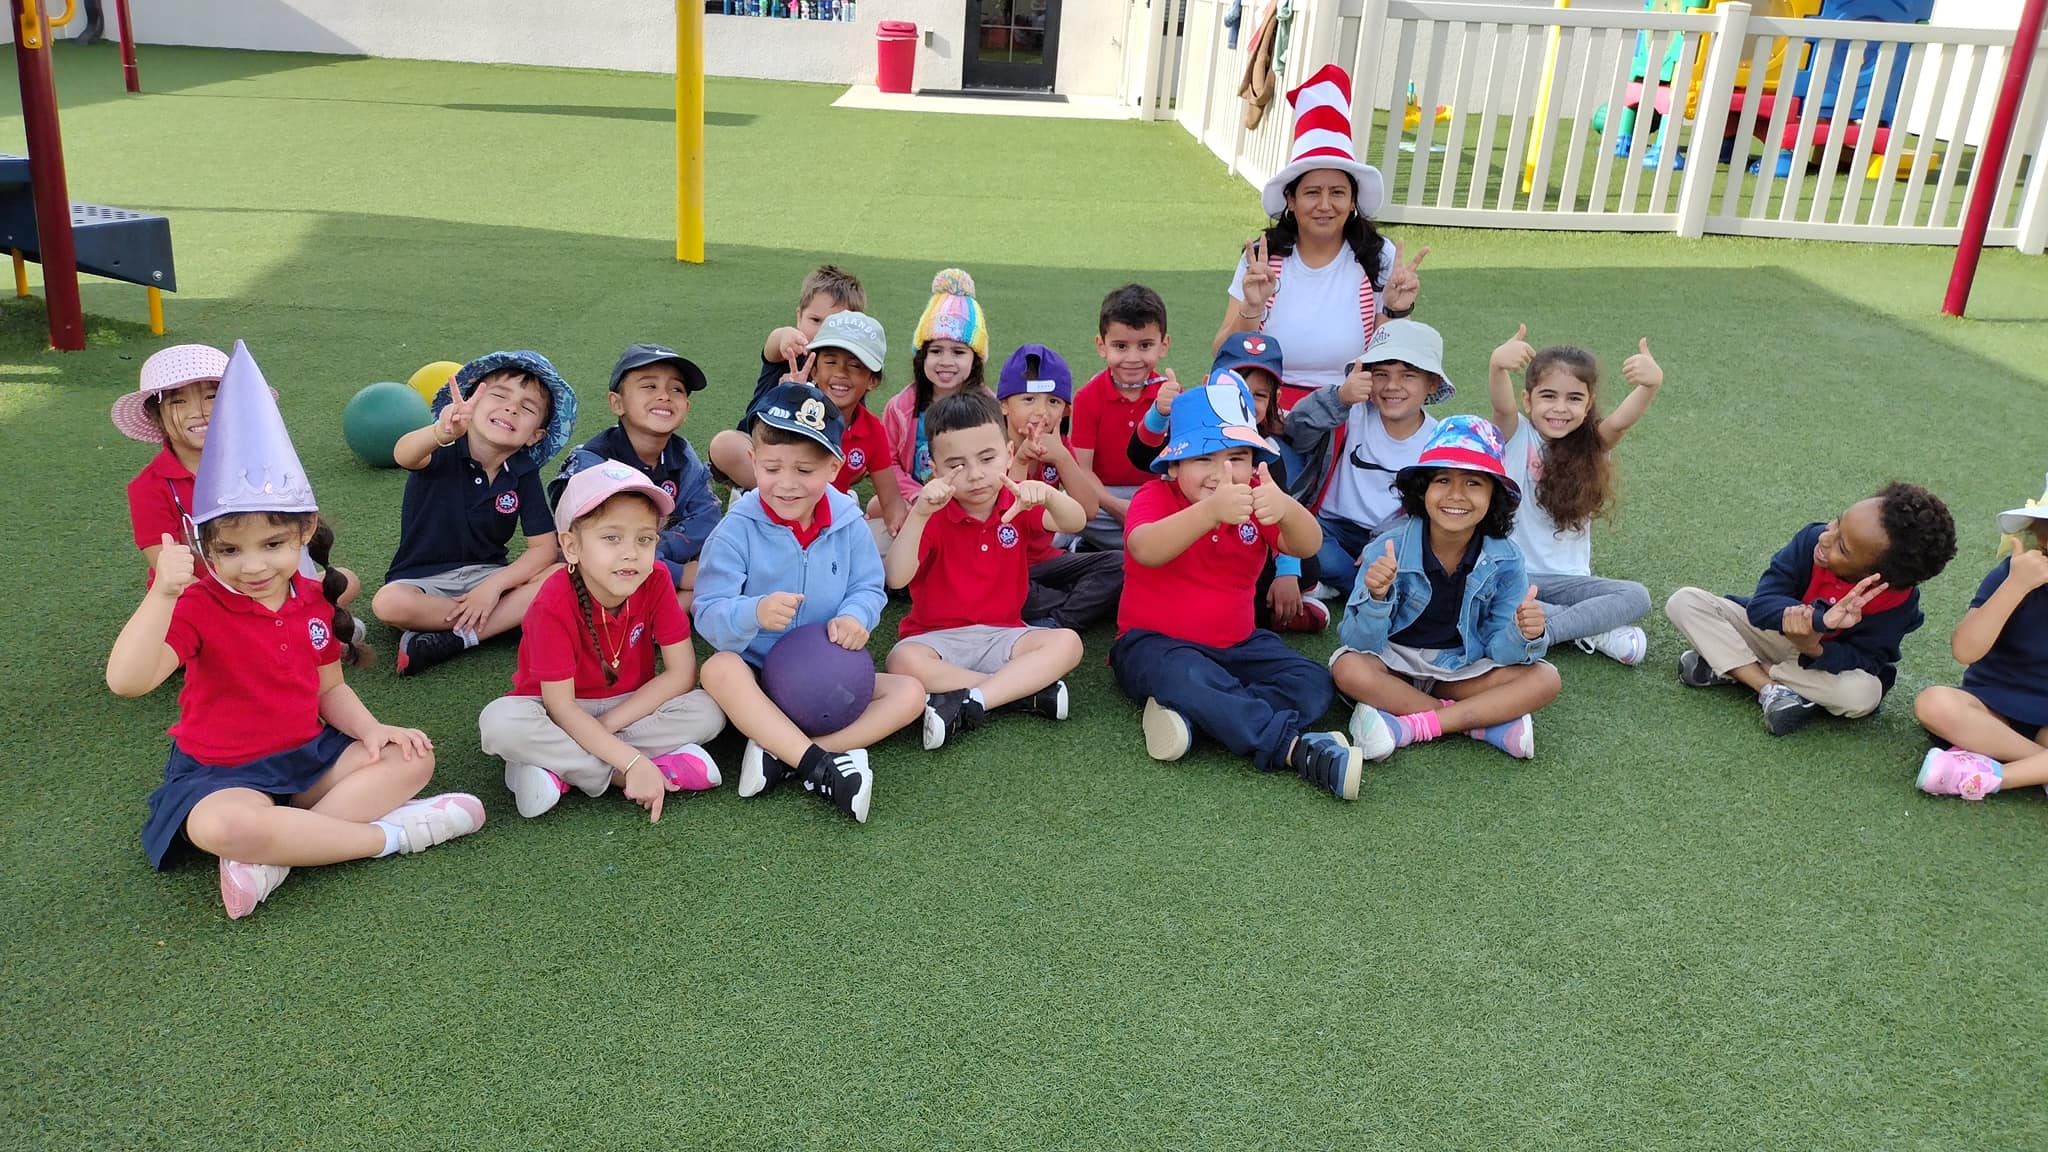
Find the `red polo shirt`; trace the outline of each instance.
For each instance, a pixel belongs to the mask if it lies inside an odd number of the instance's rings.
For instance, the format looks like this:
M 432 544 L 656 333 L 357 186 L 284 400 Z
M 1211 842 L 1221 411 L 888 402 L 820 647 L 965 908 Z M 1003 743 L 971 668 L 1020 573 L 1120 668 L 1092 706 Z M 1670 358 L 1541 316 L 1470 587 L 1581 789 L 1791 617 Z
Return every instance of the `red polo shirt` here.
M 138 549 L 160 546 L 163 533 L 169 533 L 174 541 L 183 542 L 184 535 L 179 503 L 188 510 L 191 506 L 194 492 L 194 474 L 183 465 L 167 443 L 127 485 L 127 494 L 135 543 Z
M 206 576 L 185 591 L 176 604 L 165 639 L 186 669 L 179 700 L 180 716 L 168 731 L 181 750 L 206 765 L 232 767 L 296 748 L 319 736 L 324 726 L 319 714 L 320 666 L 340 660 L 345 644 L 332 635 L 333 606 L 322 596 L 317 582 L 295 575 L 287 598 L 275 614 L 251 598 L 223 588 L 215 577 Z
M 1029 562 L 1033 565 L 1060 554 L 1061 550 L 1054 544 L 1052 534 L 1048 532 L 1033 532 L 1029 540 Z M 1050 462 L 1041 461 L 1036 463 L 1019 479 L 1038 480 L 1067 492 L 1060 469 Z M 1074 451 L 1074 446 L 1070 439 L 1062 436 L 1061 442 L 1071 456 Z
M 895 460 L 882 422 L 862 404 L 848 422 L 841 440 L 843 463 L 832 484 L 843 492 L 850 492 L 863 477 L 894 466 Z
M 762 510 L 770 522 L 791 530 L 800 548 L 806 549 L 819 538 L 831 524 L 831 506 L 829 497 L 821 495 L 815 507 L 811 526 L 807 529 L 800 527 L 798 523 L 784 519 L 773 511 L 764 500 L 761 505 Z
M 1124 563 L 1124 586 L 1119 608 L 1118 635 L 1139 628 L 1214 648 L 1228 648 L 1245 640 L 1254 631 L 1254 589 L 1270 552 L 1277 549 L 1281 526 L 1248 521 L 1243 526 L 1219 525 L 1164 565 L 1155 568 L 1142 565 L 1127 552 Z M 1154 478 L 1133 497 L 1125 524 L 1127 538 L 1143 525 L 1170 517 L 1192 505 L 1172 481 Z
M 1093 471 L 1105 486 L 1139 486 L 1151 481 L 1154 476 L 1135 467 L 1127 458 L 1127 444 L 1144 417 L 1145 409 L 1155 401 L 1160 385 L 1150 382 L 1134 397 L 1127 397 L 1113 382 L 1107 368 L 1090 380 L 1076 396 L 1071 410 L 1072 444 L 1078 449 L 1094 450 Z
M 899 626 L 899 637 L 971 625 L 1013 628 L 1023 626 L 1021 610 L 1028 591 L 1028 570 L 1034 537 L 1049 542 L 1043 511 L 1023 513 L 1005 525 L 1001 518 L 1016 502 L 1014 496 L 1005 489 L 986 518 L 973 519 L 955 499 L 928 519 L 919 543 L 918 570 L 908 586 L 913 606 Z
M 539 696 L 542 683 L 573 679 L 576 698 L 603 699 L 633 692 L 654 677 L 658 647 L 687 641 L 692 633 L 672 587 L 663 579 L 645 579 L 614 614 L 592 599 L 590 620 L 586 619 L 566 570 L 558 570 L 543 583 L 522 620 L 518 658 L 511 695 Z M 602 661 L 615 652 L 619 654 L 617 682 L 606 684 Z M 596 645 L 605 647 L 601 658 Z

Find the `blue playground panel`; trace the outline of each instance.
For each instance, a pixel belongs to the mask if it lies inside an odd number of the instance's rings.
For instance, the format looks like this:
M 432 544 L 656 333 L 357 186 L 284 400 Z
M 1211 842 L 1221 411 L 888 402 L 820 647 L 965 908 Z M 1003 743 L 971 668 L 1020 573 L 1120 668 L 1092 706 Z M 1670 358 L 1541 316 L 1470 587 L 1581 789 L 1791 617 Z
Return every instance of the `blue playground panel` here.
M 73 202 L 70 207 L 78 271 L 110 279 L 173 292 L 177 289 L 169 220 L 165 217 L 97 204 Z M 0 154 L 0 248 L 18 249 L 26 259 L 40 261 L 40 245 L 27 156 Z

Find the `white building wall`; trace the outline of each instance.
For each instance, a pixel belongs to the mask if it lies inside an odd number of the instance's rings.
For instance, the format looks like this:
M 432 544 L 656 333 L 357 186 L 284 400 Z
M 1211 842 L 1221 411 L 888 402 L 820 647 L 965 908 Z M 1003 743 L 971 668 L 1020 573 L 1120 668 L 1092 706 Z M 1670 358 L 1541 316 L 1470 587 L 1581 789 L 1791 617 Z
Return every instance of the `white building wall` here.
M 535 0 L 140 0 L 130 5 L 138 43 L 605 69 L 660 73 L 674 71 L 674 0 L 613 0 L 598 4 Z M 846 23 L 706 15 L 705 71 L 711 75 L 842 83 L 873 83 L 875 68 L 875 25 L 882 20 L 909 20 L 930 33 L 920 38 L 914 83 L 920 88 L 957 89 L 961 81 L 964 27 L 969 0 L 857 0 L 858 23 Z M 1116 96 L 1125 53 L 1124 18 L 1134 0 L 1064 0 L 1056 90 L 1075 95 Z M 81 18 L 63 32 L 75 35 L 84 26 Z

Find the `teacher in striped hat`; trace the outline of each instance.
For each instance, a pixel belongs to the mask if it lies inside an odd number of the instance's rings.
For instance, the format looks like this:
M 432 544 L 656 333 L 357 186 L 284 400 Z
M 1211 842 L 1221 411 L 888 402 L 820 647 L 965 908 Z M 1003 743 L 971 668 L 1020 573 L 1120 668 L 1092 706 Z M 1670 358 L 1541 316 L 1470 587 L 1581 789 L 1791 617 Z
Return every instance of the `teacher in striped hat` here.
M 1356 158 L 1350 118 L 1351 78 L 1334 63 L 1320 69 L 1287 97 L 1294 111 L 1291 158 L 1263 187 L 1263 206 L 1275 223 L 1246 245 L 1230 286 L 1226 314 L 1214 343 L 1218 350 L 1233 333 L 1260 331 L 1275 337 L 1286 351 L 1280 402 L 1283 410 L 1316 388 L 1347 383 L 1346 367 L 1357 361 L 1383 319 L 1406 317 L 1414 309 L 1425 247 L 1404 261 L 1401 246 L 1382 237 L 1372 218 L 1385 201 L 1380 171 Z M 1361 401 L 1369 396 L 1369 376 L 1360 370 L 1348 379 Z

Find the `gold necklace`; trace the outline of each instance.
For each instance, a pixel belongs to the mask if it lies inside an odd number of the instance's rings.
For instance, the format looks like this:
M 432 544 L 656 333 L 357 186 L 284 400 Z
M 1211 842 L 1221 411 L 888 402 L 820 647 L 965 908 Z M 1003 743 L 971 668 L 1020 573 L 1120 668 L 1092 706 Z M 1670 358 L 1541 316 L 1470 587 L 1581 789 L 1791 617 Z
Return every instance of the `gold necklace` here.
M 615 672 L 619 669 L 627 637 L 622 633 L 619 644 L 607 656 L 604 649 L 610 646 L 609 629 L 605 622 L 607 613 L 602 604 L 596 604 L 593 597 L 593 603 L 597 613 L 599 628 L 602 638 L 599 653 L 600 657 L 607 660 L 611 669 Z

